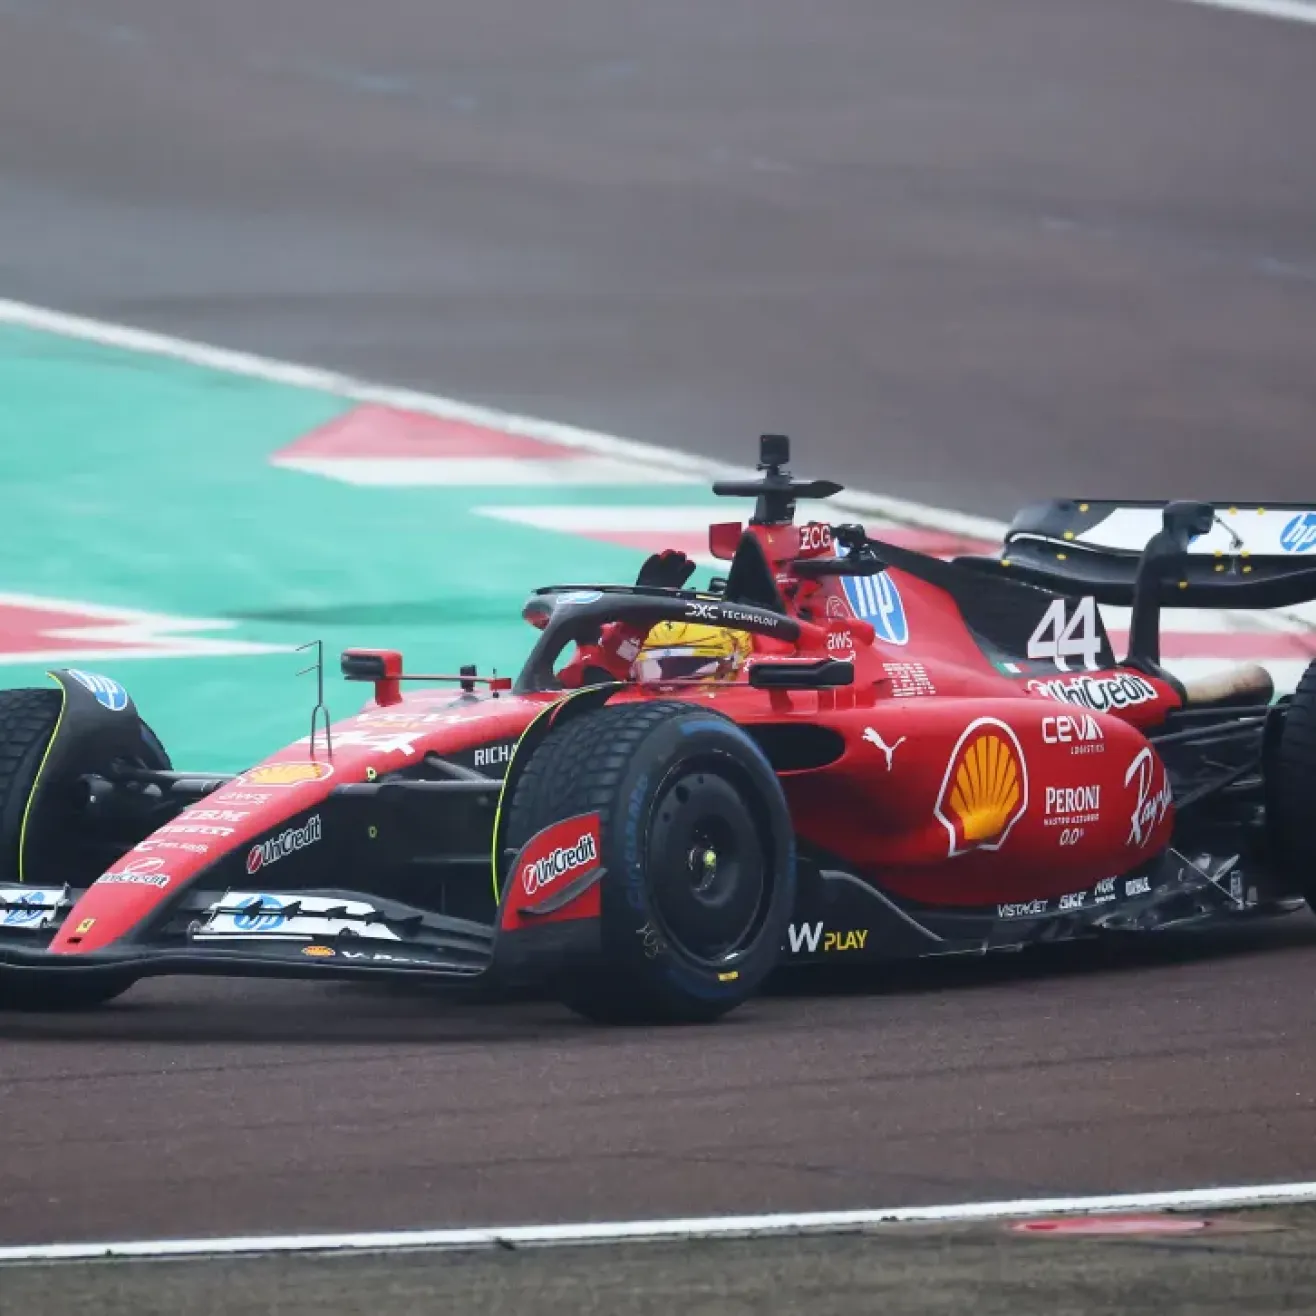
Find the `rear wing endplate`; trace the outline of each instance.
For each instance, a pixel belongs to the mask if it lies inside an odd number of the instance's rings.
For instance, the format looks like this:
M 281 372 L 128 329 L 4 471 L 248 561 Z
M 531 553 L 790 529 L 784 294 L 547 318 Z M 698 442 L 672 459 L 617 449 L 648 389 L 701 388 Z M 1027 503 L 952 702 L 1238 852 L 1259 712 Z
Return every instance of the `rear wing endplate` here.
M 999 570 L 1062 593 L 1094 596 L 1100 603 L 1132 607 L 1140 587 L 1152 591 L 1160 606 L 1242 609 L 1276 609 L 1316 600 L 1316 503 L 1243 504 L 1141 501 L 1056 500 L 1024 508 L 1009 527 L 999 559 L 960 559 L 982 569 Z M 1156 571 L 1145 570 L 1153 544 Z
M 1062 594 L 1094 597 L 1099 603 L 1132 607 L 1127 663 L 1160 676 L 1160 611 L 1164 606 L 1233 609 L 1269 609 L 1316 601 L 1316 507 L 1298 504 L 1214 504 L 1202 502 L 1126 502 L 1066 500 L 1040 504 L 1021 510 L 1008 530 L 1000 558 L 961 558 L 956 561 L 986 572 L 1001 572 Z

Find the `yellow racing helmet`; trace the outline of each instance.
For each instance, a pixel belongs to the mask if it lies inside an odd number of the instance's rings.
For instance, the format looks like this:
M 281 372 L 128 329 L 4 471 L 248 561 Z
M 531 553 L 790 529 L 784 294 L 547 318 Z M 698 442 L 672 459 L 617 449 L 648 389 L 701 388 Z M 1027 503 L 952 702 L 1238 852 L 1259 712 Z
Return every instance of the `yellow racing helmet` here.
M 682 679 L 694 679 L 712 681 L 729 679 L 742 665 L 753 649 L 751 639 L 747 632 L 720 627 L 681 622 L 660 622 L 652 628 L 637 656 L 633 668 L 634 679 L 652 682 Z

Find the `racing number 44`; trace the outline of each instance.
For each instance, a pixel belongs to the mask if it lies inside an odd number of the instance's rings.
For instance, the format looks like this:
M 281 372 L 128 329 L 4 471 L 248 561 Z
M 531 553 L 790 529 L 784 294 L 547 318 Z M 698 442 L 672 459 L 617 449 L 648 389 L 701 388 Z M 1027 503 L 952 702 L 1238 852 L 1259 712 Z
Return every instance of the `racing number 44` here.
M 1097 619 L 1095 598 L 1089 596 L 1079 600 L 1072 614 L 1067 612 L 1065 599 L 1056 599 L 1050 605 L 1028 642 L 1027 657 L 1034 660 L 1053 661 L 1059 670 L 1069 670 L 1067 659 L 1079 659 L 1083 668 L 1092 669 L 1098 666 L 1102 645 Z

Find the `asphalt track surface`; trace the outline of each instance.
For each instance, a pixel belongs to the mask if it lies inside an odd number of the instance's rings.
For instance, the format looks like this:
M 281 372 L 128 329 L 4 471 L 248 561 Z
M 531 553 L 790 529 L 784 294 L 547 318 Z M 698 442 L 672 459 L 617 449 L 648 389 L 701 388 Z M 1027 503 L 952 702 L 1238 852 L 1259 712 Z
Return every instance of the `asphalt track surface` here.
M 435 999 L 349 988 L 148 984 L 99 1014 L 61 1018 L 0 1016 L 5 1111 L 23 1130 L 4 1147 L 0 1239 L 10 1243 L 480 1225 L 928 1204 L 1316 1179 L 1316 925 L 1298 917 L 1220 938 L 1176 940 L 1157 949 L 1079 952 L 914 967 L 882 980 L 828 981 L 763 998 L 712 1029 L 603 1031 L 578 1022 L 556 1006 L 523 1002 L 442 1009 Z
M 1316 30 L 1154 0 L 666 1 L 453 0 L 437 11 L 422 0 L 240 0 L 208 6 L 151 0 L 0 0 L 0 289 L 6 295 L 737 459 L 760 428 L 792 430 L 808 445 L 803 467 L 886 492 L 994 515 L 1048 492 L 1290 496 L 1316 477 L 1316 156 L 1304 146 L 1316 113 Z M 843 990 L 769 997 L 710 1031 L 598 1033 L 548 1005 L 459 1006 L 360 991 L 175 983 L 144 986 L 98 1017 L 2 1020 L 0 1231 L 5 1241 L 433 1225 L 880 1205 L 1316 1178 L 1316 928 L 1301 918 L 1205 945 L 920 970 Z
M 37 1267 L 0 1273 L 16 1309 L 58 1316 L 86 1311 L 90 1300 L 99 1316 L 213 1316 L 271 1310 L 282 1316 L 318 1316 L 327 1310 L 369 1311 L 377 1316 L 412 1316 L 419 1311 L 481 1312 L 491 1316 L 519 1316 L 529 1309 L 550 1316 L 664 1316 L 675 1311 L 697 1316 L 764 1316 L 768 1313 L 807 1312 L 812 1316 L 973 1311 L 988 1316 L 1191 1312 L 1196 1316 L 1308 1310 L 1316 1271 L 1312 1211 L 1295 1209 L 1209 1218 L 1203 1228 L 1168 1237 L 1023 1237 L 1007 1225 L 880 1229 L 863 1236 L 622 1247 L 608 1252 L 605 1267 L 596 1248 L 475 1255 L 413 1255 L 343 1259 L 316 1257 L 198 1263 Z

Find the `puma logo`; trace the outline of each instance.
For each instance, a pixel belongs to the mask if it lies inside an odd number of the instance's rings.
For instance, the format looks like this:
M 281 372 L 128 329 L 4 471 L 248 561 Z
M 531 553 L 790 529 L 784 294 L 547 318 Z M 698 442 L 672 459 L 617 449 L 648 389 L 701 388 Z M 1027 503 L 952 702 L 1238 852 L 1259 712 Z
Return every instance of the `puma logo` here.
M 896 741 L 894 745 L 888 746 L 876 730 L 868 726 L 863 733 L 863 740 L 874 745 L 884 753 L 887 763 L 888 772 L 892 771 L 894 753 L 907 738 L 903 736 Z

